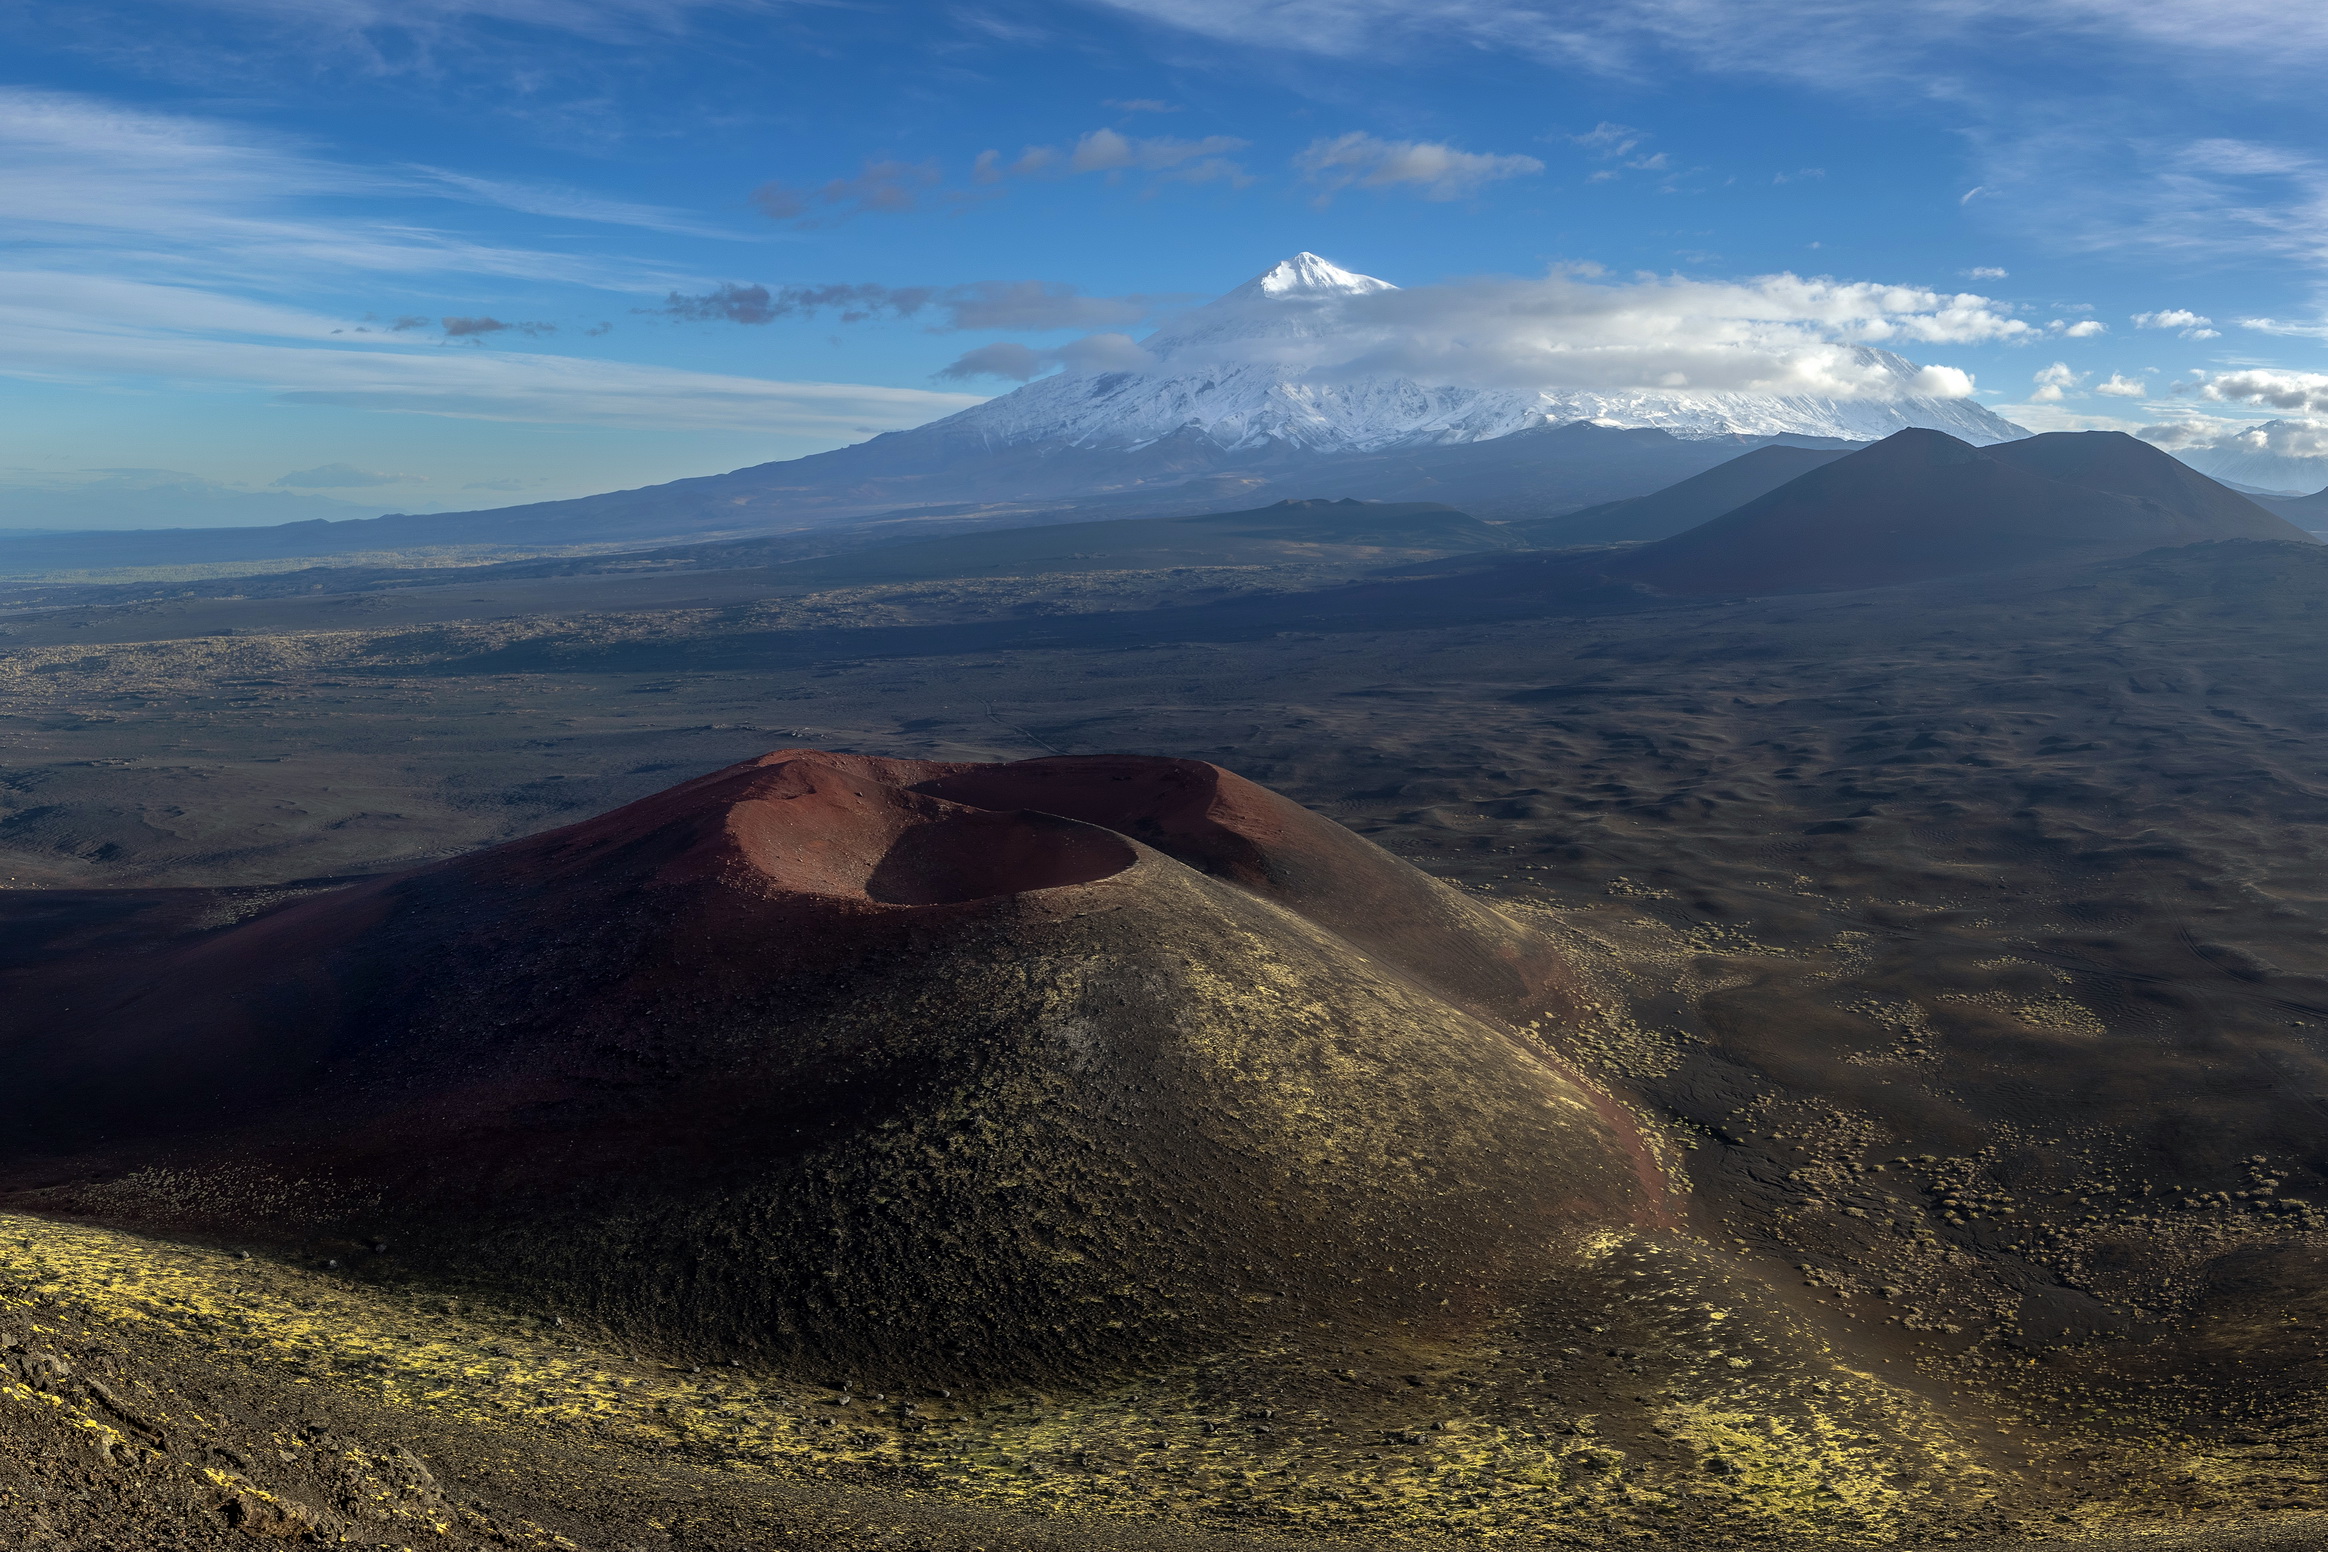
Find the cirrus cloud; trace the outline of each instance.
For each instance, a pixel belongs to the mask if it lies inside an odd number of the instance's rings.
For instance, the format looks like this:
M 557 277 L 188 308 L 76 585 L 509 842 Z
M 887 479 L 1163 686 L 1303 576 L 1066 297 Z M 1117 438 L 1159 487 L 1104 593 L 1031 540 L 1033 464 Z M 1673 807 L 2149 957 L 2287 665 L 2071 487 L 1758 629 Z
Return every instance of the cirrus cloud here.
M 1135 324 L 1151 316 L 1160 307 L 1190 299 L 1180 294 L 1091 296 L 1066 283 L 1029 280 L 977 282 L 953 286 L 891 287 L 867 282 L 771 287 L 728 283 L 700 294 L 671 293 L 661 308 L 640 309 L 685 321 L 723 321 L 752 325 L 829 313 L 845 324 L 878 318 L 909 319 L 934 315 L 931 332 L 1015 329 L 1039 331 Z
M 1641 75 L 1675 55 L 1703 68 L 1869 88 L 1904 79 L 1944 83 L 1961 73 L 1967 55 L 1986 50 L 2006 28 L 2025 51 L 2145 50 L 2173 56 L 2185 69 L 2218 62 L 2253 78 L 2328 59 L 2328 15 L 2267 0 L 1932 0 L 1908 8 L 1865 0 L 1425 0 L 1281 0 L 1262 6 L 1243 0 L 1089 0 L 1097 5 L 1225 41 L 1344 59 L 1409 57 L 1416 49 L 1484 49 L 1616 74 Z
M 1086 337 L 1055 349 L 1039 350 L 1014 342 L 1000 342 L 970 351 L 934 374 L 942 380 L 967 381 L 990 377 L 1023 383 L 1058 368 L 1077 373 L 1146 370 L 1156 365 L 1155 359 L 1137 342 L 1120 333 L 1104 333 Z
M 1103 128 L 1086 133 L 1071 147 L 1037 145 L 1024 147 L 1016 158 L 1006 161 L 999 150 L 986 149 L 973 161 L 972 180 L 981 185 L 996 185 L 1013 178 L 1047 178 L 1105 172 L 1114 180 L 1135 172 L 1153 174 L 1157 180 L 1188 183 L 1225 182 L 1240 189 L 1255 181 L 1242 165 L 1228 159 L 1226 154 L 1245 148 L 1250 142 L 1230 136 L 1208 136 L 1195 139 L 1126 136 L 1113 129 Z
M 848 440 L 867 431 L 914 426 L 978 401 L 963 394 L 859 384 L 787 381 L 531 352 L 451 350 L 376 333 L 363 343 L 337 343 L 335 320 L 296 309 L 222 297 L 197 288 L 19 269 L 0 273 L 0 373 L 21 380 L 65 384 L 168 383 L 190 393 L 268 392 L 278 401 L 494 421 L 684 429 L 718 429 Z
M 1432 201 L 1450 201 L 1475 194 L 1488 183 L 1542 172 L 1545 164 L 1531 156 L 1467 152 L 1441 142 L 1385 141 L 1359 131 L 1315 140 L 1292 159 L 1292 167 L 1321 190 L 1316 203 L 1326 205 L 1336 193 L 1349 188 L 1405 189 Z
M 770 219 L 805 229 L 830 224 L 867 212 L 900 213 L 917 209 L 925 193 L 943 177 L 935 162 L 907 163 L 893 158 L 866 162 L 857 177 L 832 179 L 812 189 L 802 189 L 777 181 L 766 182 L 751 192 L 750 202 Z
M 427 476 L 409 473 L 366 471 L 342 462 L 287 473 L 270 482 L 273 486 L 296 489 L 346 489 L 427 483 Z

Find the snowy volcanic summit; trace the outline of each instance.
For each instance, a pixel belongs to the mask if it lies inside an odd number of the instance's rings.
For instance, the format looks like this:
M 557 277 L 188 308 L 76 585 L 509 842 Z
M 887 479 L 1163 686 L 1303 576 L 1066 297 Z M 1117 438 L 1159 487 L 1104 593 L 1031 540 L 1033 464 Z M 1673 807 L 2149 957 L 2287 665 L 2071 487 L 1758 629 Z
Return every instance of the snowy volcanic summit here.
M 1097 450 L 1133 450 L 1179 434 L 1200 433 L 1224 451 L 1298 450 L 1331 454 L 1486 441 L 1530 428 L 1584 421 L 1615 427 L 1655 428 L 1683 438 L 1794 435 L 1873 441 L 1910 426 L 1941 430 L 1978 445 L 2028 434 L 1970 399 L 1917 394 L 1922 368 L 1898 355 L 1864 346 L 1849 347 L 1849 361 L 1879 392 L 1850 399 L 1670 388 L 1520 389 L 1435 384 L 1410 375 L 1370 375 L 1346 343 L 1368 332 L 1363 299 L 1399 289 L 1304 251 L 1124 351 L 1126 370 L 1066 370 L 903 436 L 973 437 L 989 448 L 1041 443 Z

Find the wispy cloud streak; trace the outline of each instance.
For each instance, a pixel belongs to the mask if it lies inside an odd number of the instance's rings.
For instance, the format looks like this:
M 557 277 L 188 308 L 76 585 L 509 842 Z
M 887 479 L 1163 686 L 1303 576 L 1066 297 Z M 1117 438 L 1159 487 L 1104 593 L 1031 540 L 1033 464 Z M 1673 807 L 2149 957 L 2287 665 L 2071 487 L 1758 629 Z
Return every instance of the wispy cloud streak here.
M 565 285 L 638 298 L 702 283 L 659 263 L 478 240 L 458 231 L 379 215 L 383 199 L 478 201 L 533 215 L 667 231 L 688 223 L 673 213 L 430 169 L 353 167 L 315 154 L 309 147 L 192 117 L 126 109 L 82 96 L 0 89 L 0 232 L 17 267 L 0 278 L 0 375 L 62 383 L 157 382 L 183 392 L 271 392 L 282 400 L 499 420 L 747 430 L 840 440 L 921 422 L 977 401 L 964 394 L 814 382 L 788 382 L 509 349 L 500 342 L 555 333 L 556 322 L 498 308 L 387 306 L 388 321 L 367 321 L 339 309 L 341 297 L 387 292 L 406 298 L 431 280 L 453 291 Z M 956 298 L 962 310 L 1010 301 L 1000 294 Z M 361 196 L 365 215 L 329 213 L 349 196 Z

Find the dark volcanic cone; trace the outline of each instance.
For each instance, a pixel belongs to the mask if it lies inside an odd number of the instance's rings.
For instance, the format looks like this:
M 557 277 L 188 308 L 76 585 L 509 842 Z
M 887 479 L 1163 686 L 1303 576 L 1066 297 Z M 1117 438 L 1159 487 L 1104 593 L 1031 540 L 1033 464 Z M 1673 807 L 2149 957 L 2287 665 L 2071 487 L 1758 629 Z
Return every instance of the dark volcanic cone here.
M 2256 498 L 2258 504 L 2276 513 L 2309 533 L 2317 534 L 2328 527 L 2328 488 L 2308 494 L 2285 498 Z
M 580 825 L 307 900 L 157 955 L 126 981 L 117 959 L 51 976 L 11 1048 L 4 1181 L 18 1203 L 314 1246 L 385 1244 L 399 1267 L 709 1350 L 879 1373 L 1015 1376 L 1075 1371 L 1322 1320 L 1439 1326 L 1493 1306 L 1591 1228 L 1653 1218 L 1656 1174 L 1618 1112 L 1508 1025 L 1567 1005 L 1564 972 L 1545 941 L 1310 812 L 1210 765 L 1149 758 L 1066 758 L 984 767 L 789 751 L 727 769 Z
M 1695 528 L 1777 488 L 1807 472 L 1848 455 L 1849 449 L 1812 449 L 1781 445 L 1759 448 L 1651 494 L 1603 504 L 1558 517 L 1516 525 L 1532 545 L 1544 547 L 1659 540 Z
M 2161 547 L 2227 539 L 2312 540 L 2311 536 L 2138 439 L 2115 433 L 2057 433 L 1979 449 L 1937 431 L 1907 430 L 1808 473 L 1711 521 L 1606 563 L 1606 573 L 1673 593 L 1704 595 L 1786 593 L 1872 587 L 2046 563 L 2126 556 Z

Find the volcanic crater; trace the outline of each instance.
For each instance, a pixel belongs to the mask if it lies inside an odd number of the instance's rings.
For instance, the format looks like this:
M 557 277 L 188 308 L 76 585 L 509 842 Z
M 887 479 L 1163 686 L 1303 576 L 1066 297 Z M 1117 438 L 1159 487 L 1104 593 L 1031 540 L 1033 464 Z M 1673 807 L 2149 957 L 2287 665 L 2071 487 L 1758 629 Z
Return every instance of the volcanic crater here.
M 1660 1222 L 1664 1180 L 1626 1114 L 1518 1027 L 1570 1007 L 1577 992 L 1549 940 L 1264 788 L 1192 760 L 1085 756 L 979 766 L 788 750 L 728 768 L 587 822 L 425 868 L 309 895 L 220 931 L 157 934 L 145 952 L 53 960 L 24 990 L 37 1008 L 10 1059 L 39 1078 L 8 1103 L 14 1204 L 354 1261 L 589 1321 L 707 1359 L 814 1364 L 875 1380 L 1090 1374 L 1319 1322 L 1453 1329 L 1523 1296 L 1591 1232 Z

